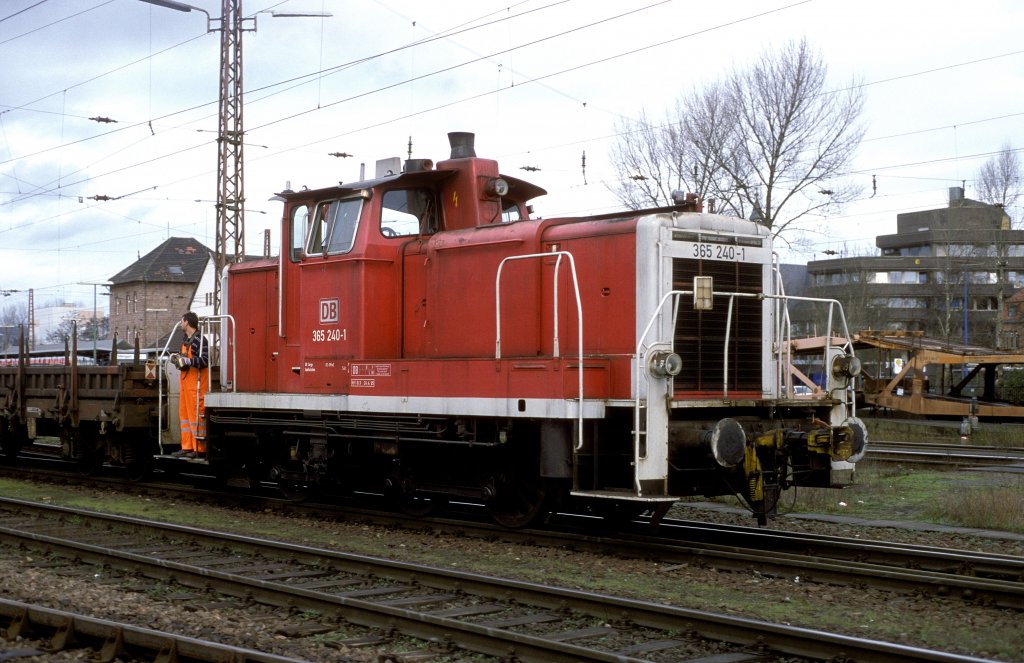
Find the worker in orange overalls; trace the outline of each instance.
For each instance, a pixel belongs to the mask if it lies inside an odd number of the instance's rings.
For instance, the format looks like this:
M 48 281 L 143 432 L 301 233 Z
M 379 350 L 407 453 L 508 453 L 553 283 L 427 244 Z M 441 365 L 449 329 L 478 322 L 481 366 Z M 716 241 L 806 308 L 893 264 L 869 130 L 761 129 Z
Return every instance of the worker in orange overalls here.
M 198 330 L 199 321 L 196 313 L 189 311 L 183 315 L 180 324 L 183 334 L 180 353 L 171 354 L 171 359 L 180 371 L 179 411 L 181 438 L 181 450 L 171 455 L 178 457 L 193 458 L 206 453 L 205 441 L 206 433 L 205 410 L 205 395 L 208 389 L 208 344 Z

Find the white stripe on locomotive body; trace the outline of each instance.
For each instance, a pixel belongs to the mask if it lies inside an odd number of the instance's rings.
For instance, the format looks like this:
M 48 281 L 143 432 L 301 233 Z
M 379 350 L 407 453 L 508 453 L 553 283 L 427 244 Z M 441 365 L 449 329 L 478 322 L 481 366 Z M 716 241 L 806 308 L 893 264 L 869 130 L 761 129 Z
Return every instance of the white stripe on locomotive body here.
M 576 400 L 552 399 L 455 398 L 341 395 L 292 393 L 212 392 L 206 395 L 206 408 L 211 409 L 266 410 L 299 412 L 306 411 L 364 413 L 410 414 L 515 418 L 543 418 L 572 420 L 579 416 Z M 605 415 L 605 401 L 585 400 L 583 416 L 588 419 L 602 419 Z

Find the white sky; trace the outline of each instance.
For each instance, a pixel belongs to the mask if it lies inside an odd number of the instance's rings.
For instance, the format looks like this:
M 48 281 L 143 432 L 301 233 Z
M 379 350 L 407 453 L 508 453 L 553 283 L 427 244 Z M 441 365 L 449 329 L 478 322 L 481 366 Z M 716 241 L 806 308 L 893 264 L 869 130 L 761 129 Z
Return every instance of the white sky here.
M 681 0 L 444 0 L 244 0 L 245 12 L 332 12 L 331 18 L 275 18 L 269 13 L 257 14 L 257 31 L 245 34 L 246 252 L 261 253 L 264 229 L 272 228 L 272 252 L 277 253 L 280 204 L 267 200 L 286 185 L 313 188 L 358 179 L 361 162 L 372 176 L 376 159 L 406 155 L 411 136 L 414 158 L 447 159 L 447 131 L 474 131 L 478 156 L 498 159 L 502 172 L 532 181 L 550 192 L 534 204 L 542 216 L 605 211 L 618 207 L 603 184 L 613 176 L 608 157 L 617 117 L 661 116 L 678 96 L 790 40 L 805 37 L 824 54 L 833 88 L 865 82 L 867 133 L 850 176 L 864 187 L 865 198 L 821 220 L 811 254 L 784 255 L 788 262 L 804 262 L 826 251 L 873 251 L 875 235 L 895 233 L 896 213 L 945 206 L 948 188 L 964 183 L 970 198 L 980 165 L 1007 142 L 1021 149 L 1024 90 L 1024 4 L 1016 0 L 930 1 L 731 0 L 703 3 Z M 94 287 L 79 283 L 105 281 L 170 236 L 194 236 L 211 248 L 215 246 L 216 149 L 219 34 L 207 34 L 203 13 L 183 13 L 133 0 L 3 0 L 0 11 L 0 290 L 35 290 L 37 306 L 56 298 L 91 304 Z M 191 0 L 217 18 L 218 0 Z M 0 298 L 0 306 L 25 302 L 24 292 Z M 329 152 L 351 152 L 353 158 L 335 159 Z M 118 123 L 100 124 L 89 117 L 110 117 Z

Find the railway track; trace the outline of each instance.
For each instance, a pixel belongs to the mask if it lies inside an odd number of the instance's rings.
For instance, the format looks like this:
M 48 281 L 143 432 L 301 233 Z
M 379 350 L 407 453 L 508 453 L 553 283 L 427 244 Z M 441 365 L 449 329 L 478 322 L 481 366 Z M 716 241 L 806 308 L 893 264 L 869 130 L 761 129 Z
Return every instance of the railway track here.
M 126 482 L 132 490 L 149 489 L 166 498 L 199 499 L 232 503 L 240 498 L 248 508 L 280 510 L 315 519 L 329 514 L 340 519 L 356 519 L 380 525 L 414 529 L 430 528 L 436 532 L 616 555 L 644 559 L 655 558 L 666 564 L 697 564 L 727 572 L 744 573 L 755 567 L 763 574 L 783 578 L 799 577 L 802 582 L 871 588 L 896 593 L 928 595 L 1015 610 L 1024 610 L 1024 557 L 919 545 L 665 518 L 655 530 L 646 518 L 622 523 L 618 532 L 609 535 L 605 520 L 574 514 L 557 514 L 541 529 L 511 530 L 492 524 L 481 509 L 473 505 L 452 505 L 448 511 L 432 517 L 413 517 L 347 503 L 291 502 L 273 497 L 240 496 L 216 490 L 201 490 L 181 485 Z M 112 487 L 123 486 L 125 482 L 107 478 L 103 483 Z M 94 485 L 100 478 L 89 478 Z
M 911 464 L 953 469 L 982 467 L 991 468 L 1004 468 L 1008 471 L 1015 471 L 1015 466 L 1024 466 L 1024 448 L 919 442 L 872 441 L 868 449 L 867 458 L 875 462 Z
M 640 521 L 623 530 L 621 539 L 636 546 L 636 556 L 662 555 L 664 560 L 676 563 L 695 562 L 736 573 L 757 566 L 760 574 L 797 577 L 803 582 L 869 587 L 899 593 L 916 593 L 941 597 L 958 597 L 965 601 L 1024 611 L 1024 559 L 1019 557 L 916 545 L 740 527 L 670 519 L 661 523 L 655 536 Z
M 149 629 L 137 626 L 19 602 L 0 599 L 0 632 L 7 641 L 17 641 L 17 646 L 0 651 L 0 660 L 14 660 L 31 657 L 51 657 L 58 653 L 72 650 L 83 660 L 155 661 L 202 662 L 301 663 L 301 660 Z
M 435 643 L 447 650 L 457 649 L 525 661 L 612 661 L 629 662 L 691 659 L 713 655 L 736 661 L 768 661 L 784 656 L 813 660 L 834 660 L 836 656 L 863 661 L 976 661 L 980 659 L 718 614 L 326 550 L 33 503 L 5 500 L 0 503 L 0 534 L 5 540 L 52 554 L 119 569 L 274 605 L 284 605 L 369 627 L 390 630 Z

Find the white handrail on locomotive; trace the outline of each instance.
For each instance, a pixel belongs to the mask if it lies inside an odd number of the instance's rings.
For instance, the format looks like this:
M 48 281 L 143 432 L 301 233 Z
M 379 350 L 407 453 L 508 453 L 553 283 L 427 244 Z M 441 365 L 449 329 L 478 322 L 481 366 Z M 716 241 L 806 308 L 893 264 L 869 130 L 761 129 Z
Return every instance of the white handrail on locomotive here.
M 560 267 L 563 255 L 568 258 L 570 274 L 572 278 L 578 318 L 578 396 L 576 442 L 575 448 L 578 452 L 582 448 L 583 418 L 583 315 L 578 279 L 573 255 L 566 251 L 553 251 L 548 252 L 505 257 L 499 264 L 496 275 L 495 284 L 496 308 L 496 328 L 495 359 L 501 359 L 501 299 L 500 292 L 502 271 L 506 263 L 514 260 L 548 258 L 557 255 L 553 280 L 553 357 L 560 357 L 558 330 L 559 326 L 558 303 Z
M 792 329 L 788 306 L 782 306 L 780 300 L 774 300 L 774 316 L 775 326 L 772 351 L 775 358 L 776 377 L 782 380 L 782 387 L 786 396 L 791 398 L 794 394 L 792 383 L 792 371 L 788 369 L 792 364 Z M 777 252 L 772 253 L 773 260 L 772 271 L 775 281 L 773 291 L 785 296 L 785 287 L 780 268 L 781 260 Z
M 838 307 L 839 315 L 842 326 L 842 338 L 846 340 L 841 347 L 845 355 L 854 356 L 853 341 L 848 328 L 841 302 L 834 299 L 803 297 L 804 296 L 783 296 L 786 301 L 800 301 L 816 303 L 829 303 L 825 340 L 823 349 L 822 362 L 823 371 L 829 370 L 828 363 L 833 337 L 832 332 L 834 312 L 835 307 Z M 852 380 L 847 386 L 847 390 L 851 392 L 849 400 L 851 410 L 849 416 L 856 416 L 856 399 L 853 394 L 855 390 Z M 823 376 L 823 388 L 828 385 Z M 766 297 L 780 297 L 766 295 Z M 787 342 L 787 346 L 792 345 Z
M 200 322 L 201 329 L 204 322 L 211 323 L 218 320 L 221 328 L 220 336 L 222 343 L 219 356 L 224 357 L 223 344 L 225 343 L 231 348 L 230 373 L 230 380 L 224 381 L 223 360 L 219 365 L 221 370 L 220 391 L 236 391 L 237 379 L 237 363 L 236 358 L 237 346 L 235 339 L 237 331 L 236 322 L 233 316 L 229 314 L 203 316 Z M 210 380 L 209 387 L 212 388 L 212 370 L 207 374 Z M 227 333 L 223 333 L 226 322 L 227 328 Z M 226 297 L 224 302 L 225 308 L 227 303 Z M 225 293 L 227 288 L 222 288 Z M 214 327 L 210 323 L 209 328 Z
M 202 330 L 206 329 L 208 333 L 212 333 L 212 321 L 219 320 L 222 327 L 224 322 L 228 322 L 228 333 L 221 338 L 228 337 L 228 343 L 231 348 L 231 365 L 232 377 L 230 384 L 233 392 L 237 381 L 236 348 L 234 337 L 236 332 L 234 317 L 228 314 L 207 316 L 200 318 L 199 326 L 201 343 L 207 343 L 205 334 Z M 163 348 L 156 359 L 160 368 L 158 372 L 158 423 L 157 432 L 160 454 L 164 455 L 163 431 L 164 391 L 162 383 L 166 363 L 170 356 L 168 350 L 178 328 L 178 323 L 175 323 Z M 212 384 L 213 370 L 207 370 L 207 394 L 212 388 Z M 222 379 L 220 388 L 225 391 L 225 385 Z M 199 394 L 197 389 L 197 412 Z
M 785 376 L 782 386 L 787 397 L 795 397 L 795 392 L 792 382 L 793 352 L 792 331 L 788 306 L 778 306 L 779 298 L 776 298 L 776 331 L 774 352 L 776 357 L 776 371 L 778 376 Z M 830 303 L 823 353 L 823 369 L 827 361 L 832 338 L 833 304 L 838 304 L 845 340 L 843 351 L 850 356 L 854 356 L 853 345 L 841 303 L 836 300 L 805 298 L 798 296 L 789 297 L 785 295 L 784 283 L 779 265 L 781 261 L 778 253 L 773 252 L 773 263 L 772 270 L 776 280 L 776 292 L 787 301 L 791 299 L 795 301 L 826 302 Z M 847 387 L 850 392 L 851 416 L 856 416 L 855 408 L 856 402 L 854 385 L 852 383 Z M 780 348 L 778 340 L 784 336 L 784 342 Z M 781 308 L 782 316 L 778 315 Z
M 639 466 L 641 460 L 646 458 L 646 454 L 641 454 L 641 436 L 646 435 L 647 425 L 640 426 L 640 411 L 649 400 L 651 381 L 647 380 L 648 397 L 642 400 L 640 396 L 641 369 L 648 364 L 645 360 L 648 349 L 667 345 L 674 352 L 674 341 L 647 344 L 646 340 L 669 299 L 673 299 L 673 320 L 679 313 L 678 301 L 681 296 L 695 294 L 695 290 L 673 290 L 664 295 L 652 314 L 639 339 L 636 350 L 636 392 L 634 402 L 634 465 Z M 816 298 L 780 295 L 769 295 L 762 293 L 741 293 L 712 291 L 712 296 L 726 296 L 730 299 L 725 332 L 725 338 L 723 372 L 723 399 L 728 397 L 727 377 L 728 373 L 728 340 L 731 334 L 732 312 L 732 305 L 736 297 L 756 299 L 771 299 L 783 304 L 782 308 L 788 313 L 787 301 L 802 301 L 828 304 L 827 333 L 823 356 L 823 366 L 827 365 L 827 360 L 831 346 L 833 314 L 834 307 L 838 306 L 846 342 L 843 349 L 846 354 L 853 355 L 853 342 L 850 336 L 841 303 L 834 299 Z M 636 496 L 643 496 L 638 473 L 633 477 Z M 848 401 L 850 408 L 850 416 L 855 416 L 856 400 L 851 393 Z M 782 348 L 777 346 L 776 354 L 781 355 Z M 849 391 L 853 390 L 852 382 L 845 388 Z M 787 338 L 791 332 L 787 326 Z M 783 346 L 788 348 L 789 342 Z

